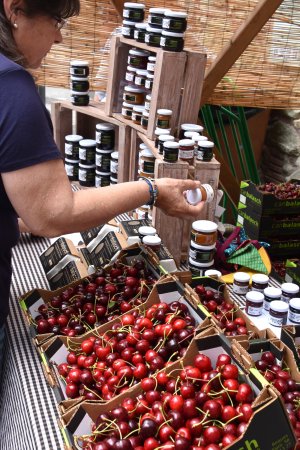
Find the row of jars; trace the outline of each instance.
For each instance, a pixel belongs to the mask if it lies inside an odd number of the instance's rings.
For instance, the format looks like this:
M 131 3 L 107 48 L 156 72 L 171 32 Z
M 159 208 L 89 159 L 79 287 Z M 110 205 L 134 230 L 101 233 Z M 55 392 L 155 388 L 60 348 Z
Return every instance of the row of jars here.
M 211 270 L 214 265 L 214 259 L 216 250 L 217 232 L 217 224 L 211 221 L 205 220 L 197 220 L 192 223 L 191 238 L 189 252 L 189 258 L 188 263 L 189 269 L 194 277 L 203 276 L 209 268 Z M 198 201 L 211 201 L 214 197 L 214 192 L 211 186 L 204 183 L 199 190 L 189 191 L 187 193 L 187 201 L 190 194 L 194 194 L 198 191 L 199 197 Z
M 71 99 L 71 103 L 77 106 L 87 106 L 89 103 L 89 89 L 90 85 L 88 75 L 89 77 L 89 65 L 88 61 L 80 60 L 72 60 L 70 66 L 70 81 Z

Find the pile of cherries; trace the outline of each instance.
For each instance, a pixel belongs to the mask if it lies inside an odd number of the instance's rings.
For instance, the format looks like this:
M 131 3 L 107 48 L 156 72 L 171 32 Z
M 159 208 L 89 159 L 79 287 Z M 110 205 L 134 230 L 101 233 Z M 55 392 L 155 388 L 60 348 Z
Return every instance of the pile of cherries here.
M 225 300 L 222 292 L 211 290 L 213 289 L 207 289 L 202 285 L 197 285 L 195 288 L 195 292 L 197 293 L 202 305 L 206 308 L 216 321 L 219 328 L 223 331 L 226 336 L 230 336 L 245 335 L 249 333 L 246 326 L 246 322 L 243 317 L 236 317 L 236 314 L 239 309 L 236 305 L 231 302 Z
M 280 393 L 283 399 L 292 426 L 299 442 L 300 438 L 300 384 L 293 380 L 289 372 L 288 368 L 284 369 L 278 364 L 274 355 L 271 351 L 262 352 L 260 359 L 256 361 L 255 365 L 260 372 Z
M 264 192 L 271 193 L 277 198 L 282 200 L 291 199 L 296 199 L 300 198 L 300 186 L 295 183 L 288 182 L 277 184 L 272 182 L 268 182 L 268 183 L 263 184 L 258 187 L 260 191 Z
M 154 377 L 144 378 L 141 382 L 142 394 L 138 396 L 124 397 L 119 406 L 99 415 L 92 427 L 92 434 L 81 438 L 81 446 L 87 450 L 152 450 L 156 449 L 171 450 L 218 450 L 232 444 L 243 434 L 253 414 L 252 404 L 253 394 L 250 384 L 238 381 L 238 367 L 233 364 L 228 354 L 223 353 L 218 356 L 215 369 L 212 366 L 211 359 L 203 353 L 198 353 L 195 357 L 193 363 L 182 368 L 172 371 L 168 374 L 162 371 Z
M 118 394 L 123 392 L 144 378 L 153 374 L 184 355 L 189 344 L 195 333 L 195 320 L 189 313 L 188 307 L 179 301 L 175 301 L 169 304 L 165 303 L 155 304 L 148 308 L 146 312 L 135 310 L 122 316 L 119 321 L 113 323 L 111 331 L 97 337 L 92 336 L 84 340 L 76 351 L 69 351 L 65 363 L 58 364 L 58 374 L 66 380 L 66 396 L 73 399 L 83 395 L 88 400 L 109 400 Z
M 38 309 L 39 314 L 35 319 L 36 328 L 38 334 L 50 333 L 57 335 L 65 335 L 71 337 L 83 334 L 91 329 L 101 325 L 113 319 L 146 301 L 150 291 L 156 281 L 149 270 L 145 266 L 144 260 L 137 260 L 130 265 L 125 265 L 119 261 L 115 262 L 112 267 L 105 269 L 99 269 L 93 274 L 86 278 L 79 284 L 73 287 L 69 287 L 59 295 L 54 297 L 46 304 L 42 304 Z

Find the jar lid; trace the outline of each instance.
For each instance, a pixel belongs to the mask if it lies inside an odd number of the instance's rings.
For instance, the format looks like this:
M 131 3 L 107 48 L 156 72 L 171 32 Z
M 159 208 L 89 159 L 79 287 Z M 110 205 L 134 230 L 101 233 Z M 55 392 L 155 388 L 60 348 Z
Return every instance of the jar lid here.
M 281 286 L 281 290 L 284 292 L 292 294 L 295 294 L 299 292 L 299 286 L 297 284 L 293 283 L 283 283 Z
M 142 105 L 136 105 L 134 106 L 133 107 L 133 111 L 137 112 L 141 112 L 142 113 L 145 109 L 146 108 Z
M 287 312 L 289 307 L 289 306 L 286 302 L 279 300 L 275 300 L 270 303 L 270 310 L 272 310 L 278 312 Z
M 85 60 L 73 60 L 70 62 L 71 66 L 88 66 L 89 64 L 89 62 Z
M 185 12 L 175 11 L 169 10 L 164 13 L 164 14 L 166 17 L 170 17 L 183 18 L 187 18 L 187 13 Z
M 117 181 L 118 181 L 118 178 L 116 174 L 112 174 L 110 177 L 110 180 Z
M 210 141 L 206 140 L 202 140 L 199 142 L 199 146 L 201 147 L 210 148 L 214 147 L 214 143 Z
M 195 243 L 194 241 L 190 241 L 190 246 L 199 250 L 204 250 L 204 251 L 208 250 L 212 250 L 216 248 L 216 244 L 207 246 L 200 245 Z
M 96 141 L 92 139 L 83 139 L 79 142 L 79 146 L 84 147 L 92 147 L 96 146 Z
M 77 164 L 79 164 L 80 160 L 72 160 L 65 158 L 65 160 L 64 161 L 68 163 Z
M 72 135 L 67 135 L 65 136 L 65 140 L 67 140 L 73 142 L 80 142 L 78 141 L 83 140 L 83 136 L 79 135 L 75 135 L 76 134 Z
M 144 90 L 140 88 L 138 88 L 131 86 L 125 86 L 124 89 L 126 92 L 140 93 L 144 93 Z
M 109 149 L 107 150 L 96 148 L 96 153 L 105 154 L 109 154 L 115 151 L 114 149 Z
M 147 94 L 146 96 L 146 100 L 151 101 L 151 94 Z
M 136 72 L 137 75 L 141 75 L 146 76 L 148 75 L 148 71 L 144 69 L 137 69 Z
M 194 266 L 203 268 L 207 267 L 211 267 L 214 263 L 214 261 L 213 260 L 209 262 L 205 263 L 201 263 L 196 261 L 191 258 L 189 258 L 189 263 Z
M 172 141 L 168 141 L 164 142 L 163 147 L 166 148 L 179 148 L 179 146 L 178 142 L 175 142 L 171 140 Z
M 145 117 L 149 117 L 149 112 L 145 110 L 143 112 L 143 116 Z
M 128 20 L 123 20 L 122 23 L 122 25 L 135 27 L 136 22 Z
M 219 279 L 222 275 L 223 274 L 219 271 L 215 269 L 210 269 L 206 271 L 205 270 L 204 276 L 208 277 L 217 276 Z
M 282 292 L 281 289 L 273 287 L 266 287 L 264 290 L 264 295 L 272 298 L 276 298 L 281 297 Z
M 172 110 L 166 109 L 158 109 L 157 112 L 157 114 L 164 115 L 172 115 Z
M 156 56 L 149 56 L 148 59 L 149 62 L 156 62 Z
M 263 293 L 256 291 L 250 291 L 246 293 L 246 299 L 252 302 L 257 303 L 262 303 L 264 299 L 264 297 Z
M 152 74 L 148 72 L 147 78 L 150 79 L 154 79 L 154 74 Z
M 153 158 L 155 161 L 155 157 L 149 148 L 146 148 L 144 149 L 140 152 L 140 155 L 143 157 Z
M 208 233 L 217 231 L 218 226 L 214 222 L 206 220 L 199 220 L 192 223 L 193 230 L 194 229 L 196 231 Z
M 110 177 L 111 176 L 111 172 L 102 172 L 97 170 L 94 172 L 98 175 Z
M 200 142 L 198 141 L 204 142 L 202 141 L 206 141 L 209 139 L 205 136 L 201 135 L 197 135 L 192 138 L 195 142 Z M 197 133 L 193 133 L 194 135 Z
M 130 48 L 129 53 L 130 55 L 139 56 L 143 56 L 147 57 L 149 56 L 149 52 L 147 51 L 139 50 L 135 48 L 131 49 Z
M 104 131 L 113 130 L 115 129 L 113 125 L 109 123 L 99 123 L 97 124 L 96 125 L 96 129 L 100 131 Z
M 234 280 L 241 282 L 249 282 L 250 278 L 250 275 L 248 273 L 242 272 L 237 272 L 235 273 L 234 274 Z
M 125 8 L 130 8 L 141 9 L 145 9 L 145 5 L 140 3 L 126 2 L 125 2 L 123 6 Z
M 252 277 L 252 282 L 261 283 L 267 283 L 269 281 L 269 277 L 267 275 L 263 274 L 253 274 Z
M 146 29 L 148 25 L 147 23 L 135 23 L 135 28 L 138 29 Z
M 189 204 L 193 205 L 197 205 L 202 199 L 202 194 L 200 189 L 198 187 L 197 189 L 189 190 L 186 193 L 186 199 Z
M 122 105 L 127 108 L 133 109 L 133 105 L 126 102 L 123 102 Z
M 126 69 L 128 71 L 132 72 L 136 72 L 137 70 L 137 68 L 132 66 L 128 65 Z
M 150 205 L 145 204 L 147 205 L 143 205 L 136 209 L 150 209 Z
M 190 139 L 181 139 L 183 140 L 179 140 L 179 145 L 182 146 L 194 146 L 194 141 Z
M 89 95 L 89 91 L 82 92 L 72 91 L 71 90 L 71 95 L 74 96 L 81 97 L 79 96 L 83 97 L 81 96 L 87 96 Z
M 147 26 L 146 31 L 152 33 L 158 34 L 162 34 L 162 30 L 158 28 L 154 28 L 149 26 Z
M 87 81 L 90 79 L 87 77 L 80 77 L 72 76 L 71 79 L 71 81 Z
M 146 144 L 145 143 L 141 143 L 139 146 L 140 149 L 143 150 L 147 149 L 148 148 Z
M 145 236 L 147 235 L 151 235 L 153 236 L 157 234 L 157 232 L 155 228 L 150 226 L 140 226 L 138 229 L 138 233 Z
M 169 9 L 165 8 L 160 8 L 152 7 L 154 8 L 149 8 L 149 13 L 152 14 L 154 13 L 155 15 L 155 13 L 159 14 L 163 14 L 168 11 L 170 11 Z
M 170 141 L 174 141 L 175 139 L 175 137 L 170 135 L 171 134 L 162 134 L 164 135 L 159 135 L 159 141 L 164 142 Z M 178 146 L 179 148 L 179 145 L 177 142 Z
M 112 159 L 118 159 L 119 157 L 119 153 L 120 152 L 116 151 L 112 153 L 111 156 Z
M 167 36 L 173 37 L 177 37 L 182 38 L 184 35 L 184 33 L 179 33 L 171 32 L 163 30 L 162 33 L 162 35 Z
M 181 129 L 185 131 L 196 131 L 200 133 L 203 132 L 204 128 L 200 125 L 196 124 L 184 123 L 185 124 L 181 124 Z
M 94 164 L 88 165 L 80 163 L 79 162 L 79 166 L 80 168 L 84 168 L 91 169 L 89 168 L 94 168 L 97 166 Z
M 154 132 L 155 135 L 157 136 L 168 135 L 170 134 L 170 130 L 168 129 L 166 129 L 156 128 Z
M 142 240 L 143 244 L 150 245 L 160 245 L 161 243 L 162 242 L 160 237 L 156 235 L 145 235 Z
M 199 137 L 202 136 L 198 133 L 194 131 L 185 131 L 184 133 L 184 137 L 192 139 L 196 137 Z
M 300 308 L 300 298 L 295 298 L 297 297 L 290 299 L 289 304 L 292 308 L 293 307 L 297 309 Z

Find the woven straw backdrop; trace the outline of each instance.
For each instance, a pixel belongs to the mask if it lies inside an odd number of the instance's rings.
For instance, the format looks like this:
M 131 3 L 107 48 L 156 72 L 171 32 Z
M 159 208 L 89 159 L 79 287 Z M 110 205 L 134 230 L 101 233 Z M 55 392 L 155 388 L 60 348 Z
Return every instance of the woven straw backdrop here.
M 216 104 L 296 109 L 300 108 L 300 2 L 296 0 L 284 0 L 280 7 L 219 84 L 208 103 Z M 91 71 L 90 79 L 91 90 L 105 90 L 108 71 L 109 40 L 112 33 L 121 25 L 121 21 L 110 1 L 82 0 L 81 15 L 69 21 L 67 28 L 63 30 L 64 40 L 62 44 L 54 46 L 38 76 L 38 84 L 69 88 L 69 63 L 71 59 L 88 59 Z M 168 0 L 164 1 L 152 0 L 146 3 L 146 19 L 149 7 L 166 7 L 177 10 L 184 10 L 188 12 L 188 28 L 185 38 L 186 48 L 208 53 L 208 67 L 257 4 L 257 0 Z

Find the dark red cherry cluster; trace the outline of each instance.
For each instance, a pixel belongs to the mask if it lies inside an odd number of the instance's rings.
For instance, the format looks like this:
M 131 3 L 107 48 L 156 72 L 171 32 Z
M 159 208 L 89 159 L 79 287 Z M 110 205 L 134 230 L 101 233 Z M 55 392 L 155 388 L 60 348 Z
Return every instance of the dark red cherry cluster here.
M 170 450 L 218 450 L 232 444 L 245 430 L 253 412 L 251 404 L 253 400 L 253 393 L 249 384 L 238 381 L 238 367 L 231 362 L 231 358 L 226 354 L 220 354 L 214 369 L 209 357 L 202 353 L 195 355 L 193 364 L 176 371 L 174 375 L 161 371 L 154 377 L 146 377 L 141 382 L 142 394 L 137 397 L 125 397 L 120 405 L 105 413 L 99 415 L 92 427 L 92 434 L 84 439 L 82 445 L 85 450 L 153 450 L 157 449 Z
M 268 183 L 266 183 L 259 186 L 259 190 L 263 192 L 271 193 L 277 198 L 282 200 L 291 199 L 296 199 L 300 198 L 300 186 L 294 183 L 288 182 L 278 184 L 271 182 Z
M 86 278 L 79 284 L 73 287 L 69 287 L 59 295 L 54 297 L 46 304 L 42 304 L 38 309 L 39 314 L 35 319 L 36 326 L 38 334 L 48 333 L 52 333 L 56 335 L 66 335 L 70 337 L 81 335 L 93 328 L 101 325 L 113 319 L 139 305 L 146 301 L 151 289 L 155 283 L 155 279 L 145 265 L 144 261 L 140 260 L 135 262 L 130 266 L 117 262 L 110 268 L 97 270 L 94 274 Z
M 223 331 L 226 336 L 244 335 L 248 333 L 246 322 L 243 317 L 236 317 L 236 313 L 239 309 L 234 304 L 226 300 L 221 292 L 214 291 L 210 289 L 206 289 L 203 285 L 197 285 L 195 288 L 195 292 L 197 293 L 200 300 L 203 305 L 216 320 L 218 325 Z
M 111 331 L 99 337 L 92 336 L 84 340 L 78 350 L 69 352 L 65 363 L 61 363 L 58 367 L 59 374 L 66 380 L 66 395 L 70 398 L 82 396 L 89 400 L 109 400 L 118 394 L 123 392 L 144 378 L 165 367 L 185 354 L 187 347 L 195 333 L 195 320 L 189 313 L 188 307 L 182 303 L 175 301 L 169 304 L 161 303 L 153 305 L 144 313 L 135 310 L 122 316 L 119 321 L 113 323 Z

